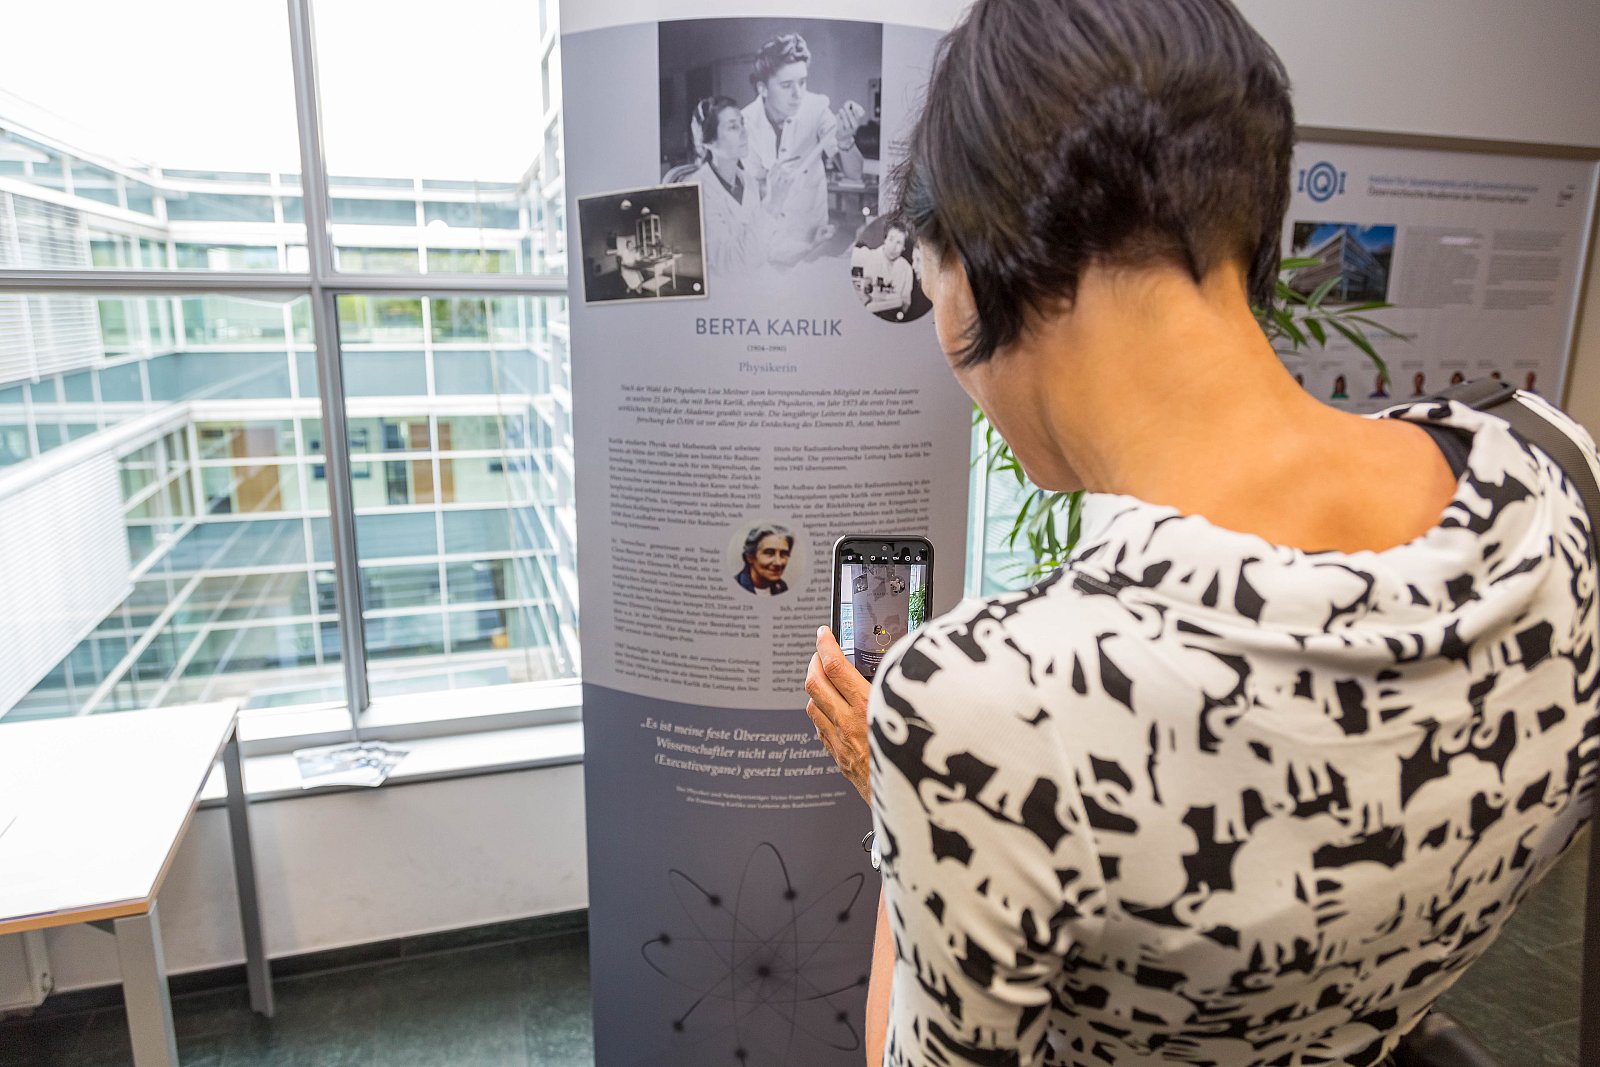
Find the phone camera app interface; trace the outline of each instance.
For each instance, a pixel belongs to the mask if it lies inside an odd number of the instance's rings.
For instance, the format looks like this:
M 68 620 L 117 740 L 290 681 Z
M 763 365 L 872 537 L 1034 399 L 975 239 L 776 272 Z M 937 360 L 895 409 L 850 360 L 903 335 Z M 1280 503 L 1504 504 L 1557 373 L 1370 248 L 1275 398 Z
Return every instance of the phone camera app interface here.
M 846 656 L 867 679 L 874 677 L 885 655 L 895 642 L 925 622 L 928 616 L 928 567 L 921 552 L 874 545 L 878 551 L 845 551 L 840 554 L 839 642 Z

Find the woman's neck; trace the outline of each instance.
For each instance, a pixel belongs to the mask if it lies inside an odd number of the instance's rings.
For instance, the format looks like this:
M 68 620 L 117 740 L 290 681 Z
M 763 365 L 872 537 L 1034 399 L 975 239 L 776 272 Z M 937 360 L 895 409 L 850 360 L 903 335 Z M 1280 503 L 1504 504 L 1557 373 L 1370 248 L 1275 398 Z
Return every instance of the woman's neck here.
M 710 162 L 713 169 L 726 184 L 732 185 L 739 179 L 739 162 L 737 158 L 720 155 L 713 151 L 710 155 Z
M 1033 353 L 1055 364 L 1045 375 L 1036 419 L 1066 468 L 1091 490 L 1127 494 L 1298 548 L 1354 550 L 1403 544 L 1436 523 L 1456 486 L 1443 457 L 1421 430 L 1401 422 L 1373 421 L 1328 407 L 1311 397 L 1293 380 L 1252 315 L 1240 275 L 1217 270 L 1198 286 L 1179 271 L 1149 271 L 1130 276 L 1092 270 L 1085 274 L 1072 311 L 1040 326 Z

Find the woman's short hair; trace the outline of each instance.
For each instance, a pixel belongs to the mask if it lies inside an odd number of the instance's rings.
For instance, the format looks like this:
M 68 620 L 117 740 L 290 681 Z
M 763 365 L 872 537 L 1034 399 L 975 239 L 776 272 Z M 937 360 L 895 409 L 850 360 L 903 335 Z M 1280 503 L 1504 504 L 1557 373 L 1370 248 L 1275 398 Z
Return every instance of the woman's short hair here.
M 795 539 L 793 534 L 784 526 L 774 524 L 756 527 L 751 529 L 745 540 L 742 553 L 742 557 L 747 563 L 754 559 L 762 540 L 769 536 L 777 535 L 786 538 L 788 548 L 792 551 Z
M 796 62 L 810 63 L 811 55 L 805 39 L 799 33 L 787 33 L 776 36 L 762 45 L 757 55 L 750 77 L 752 86 L 758 87 L 772 77 L 775 72 L 783 67 Z
M 940 45 L 926 100 L 896 178 L 899 209 L 915 222 L 921 239 L 943 258 L 955 253 L 967 272 L 978 313 L 967 327 L 962 361 L 980 364 L 1021 335 L 1028 315 L 1071 305 L 1086 266 L 1178 265 L 1198 281 L 1219 264 L 1234 260 L 1246 268 L 1251 301 L 1270 305 L 1278 272 L 1282 220 L 1287 207 L 1294 122 L 1287 75 L 1280 59 L 1227 0 L 978 0 Z
M 719 117 L 726 108 L 738 109 L 738 105 L 732 98 L 725 96 L 713 96 L 700 99 L 691 116 L 690 131 L 695 157 L 702 160 L 707 157 L 708 151 L 706 146 L 717 139 L 719 132 Z

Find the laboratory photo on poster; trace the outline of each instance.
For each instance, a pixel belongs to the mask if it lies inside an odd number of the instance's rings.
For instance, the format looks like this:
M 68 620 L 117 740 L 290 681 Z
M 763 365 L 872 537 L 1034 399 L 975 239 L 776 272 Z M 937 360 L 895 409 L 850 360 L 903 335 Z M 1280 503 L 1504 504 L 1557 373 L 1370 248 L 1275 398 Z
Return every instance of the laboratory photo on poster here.
M 931 301 L 922 289 L 922 263 L 913 225 L 905 219 L 885 216 L 871 220 L 860 229 L 849 259 L 851 280 L 856 295 L 866 310 L 885 322 L 914 322 L 932 309 Z
M 883 27 L 877 23 L 795 18 L 670 20 L 659 24 L 660 152 L 662 181 L 699 183 L 703 190 L 707 252 L 711 271 L 787 270 L 802 263 L 848 255 L 863 219 L 877 213 L 880 164 Z
M 679 185 L 655 187 L 582 197 L 577 200 L 585 302 L 590 304 L 638 299 L 702 298 L 708 295 L 704 265 L 702 217 L 699 188 Z

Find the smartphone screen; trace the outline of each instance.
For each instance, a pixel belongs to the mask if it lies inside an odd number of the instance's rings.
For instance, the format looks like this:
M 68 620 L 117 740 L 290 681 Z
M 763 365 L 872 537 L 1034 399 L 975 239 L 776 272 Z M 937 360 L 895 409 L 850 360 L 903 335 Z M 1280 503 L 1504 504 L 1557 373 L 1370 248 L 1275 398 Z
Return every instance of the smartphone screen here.
M 926 621 L 931 610 L 933 549 L 927 538 L 879 535 L 842 537 L 835 547 L 833 630 L 846 657 L 867 679 L 873 679 L 887 651 L 900 639 Z

